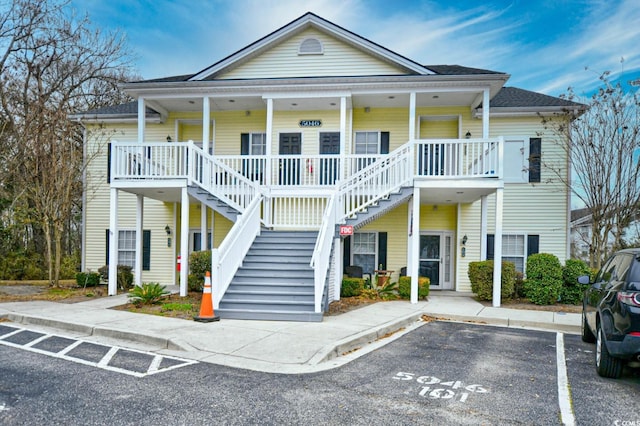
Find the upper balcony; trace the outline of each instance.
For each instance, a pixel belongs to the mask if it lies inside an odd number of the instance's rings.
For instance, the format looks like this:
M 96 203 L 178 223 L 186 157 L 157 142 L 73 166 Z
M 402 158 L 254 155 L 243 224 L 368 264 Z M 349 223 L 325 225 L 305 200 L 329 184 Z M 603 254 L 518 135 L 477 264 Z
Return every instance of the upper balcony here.
M 163 181 L 185 180 L 186 184 L 201 178 L 204 173 L 211 173 L 220 185 L 234 173 L 247 179 L 259 186 L 273 190 L 312 191 L 320 192 L 333 190 L 338 182 L 354 175 L 377 162 L 381 162 L 393 154 L 272 155 L 216 155 L 211 157 L 217 165 L 216 172 L 207 172 L 196 152 L 204 153 L 193 142 L 157 143 L 113 142 L 111 153 L 111 181 L 114 186 L 136 188 L 150 187 L 157 188 L 164 186 Z M 429 187 L 451 187 L 451 181 L 463 180 L 469 184 L 484 187 L 487 180 L 501 179 L 502 173 L 502 162 L 503 142 L 501 138 L 489 139 L 461 139 L 415 140 L 404 145 L 409 148 L 410 161 L 406 166 L 411 167 L 413 180 Z

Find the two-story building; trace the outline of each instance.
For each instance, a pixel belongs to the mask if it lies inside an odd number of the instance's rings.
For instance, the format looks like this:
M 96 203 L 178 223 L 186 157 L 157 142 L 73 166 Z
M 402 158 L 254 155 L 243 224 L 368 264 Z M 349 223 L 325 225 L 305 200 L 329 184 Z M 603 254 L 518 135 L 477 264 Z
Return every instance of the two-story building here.
M 389 274 L 394 282 L 401 273 L 412 277 L 412 303 L 417 301 L 417 277 L 429 276 L 432 290 L 469 291 L 468 262 L 495 257 L 513 261 L 521 272 L 530 253 L 551 252 L 563 261 L 568 257 L 569 192 L 544 169 L 547 163 L 569 172 L 567 158 L 552 135 L 545 135 L 540 116 L 581 108 L 579 104 L 505 85 L 509 74 L 455 65 L 422 65 L 309 12 L 285 26 L 195 74 L 127 83 L 123 89 L 137 101 L 76 115 L 86 125 L 86 156 L 90 159 L 85 185 L 82 268 L 90 271 L 109 264 L 109 294 L 116 294 L 116 264 L 132 265 L 136 283 L 180 284 L 181 295 L 186 295 L 188 267 L 186 260 L 192 252 L 212 248 L 212 281 L 216 313 L 225 318 L 320 320 L 329 302 L 339 299 L 344 270 L 361 272 L 365 275 Z M 500 304 L 500 285 L 494 286 L 494 306 Z M 500 283 L 500 270 L 497 262 L 493 280 Z

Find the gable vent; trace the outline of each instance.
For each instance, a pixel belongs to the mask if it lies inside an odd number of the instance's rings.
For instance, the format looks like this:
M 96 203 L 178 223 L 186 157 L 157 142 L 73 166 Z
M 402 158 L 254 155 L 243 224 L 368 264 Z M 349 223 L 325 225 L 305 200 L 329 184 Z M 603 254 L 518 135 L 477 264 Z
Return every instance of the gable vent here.
M 319 55 L 323 54 L 323 46 L 321 42 L 317 39 L 313 38 L 307 38 L 300 43 L 299 47 L 298 54 L 303 55 Z

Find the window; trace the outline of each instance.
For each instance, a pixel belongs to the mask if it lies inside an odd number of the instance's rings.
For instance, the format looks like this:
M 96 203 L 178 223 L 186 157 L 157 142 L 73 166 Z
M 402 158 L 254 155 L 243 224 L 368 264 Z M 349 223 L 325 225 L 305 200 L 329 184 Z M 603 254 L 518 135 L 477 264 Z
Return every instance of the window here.
M 353 256 L 352 263 L 354 265 L 361 266 L 363 270 L 363 273 L 373 275 L 375 270 L 377 269 L 376 260 L 376 245 L 377 247 L 376 233 L 354 233 L 352 243 L 352 252 Z
M 541 138 L 531 138 L 529 141 L 529 182 L 532 183 L 541 182 Z
M 123 265 L 135 268 L 136 248 L 136 230 L 119 230 L 118 249 L 118 265 Z M 142 265 L 142 270 L 150 270 L 150 262 L 151 230 L 143 230 L 143 242 Z M 110 234 L 108 228 L 106 231 L 106 264 L 109 265 L 109 238 Z
M 241 155 L 266 155 L 266 133 L 246 133 L 241 135 Z
M 355 139 L 355 154 L 378 154 L 379 144 L 379 132 L 356 132 Z
M 538 252 L 539 248 L 539 235 L 530 235 L 526 236 L 522 234 L 502 234 L 502 260 L 511 262 L 515 264 L 516 271 L 524 273 L 527 257 Z M 487 234 L 487 260 L 494 260 L 494 240 L 495 236 L 492 234 Z

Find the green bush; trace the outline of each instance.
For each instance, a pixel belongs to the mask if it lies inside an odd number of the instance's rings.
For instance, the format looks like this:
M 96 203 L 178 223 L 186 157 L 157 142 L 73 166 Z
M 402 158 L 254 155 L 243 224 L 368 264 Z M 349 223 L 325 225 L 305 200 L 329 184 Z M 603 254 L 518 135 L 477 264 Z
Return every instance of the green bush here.
M 411 293 L 411 277 L 407 276 L 401 276 L 398 281 L 398 291 L 400 298 L 405 299 L 410 299 Z M 419 277 L 418 284 L 418 299 L 424 299 L 428 297 L 430 288 L 430 279 L 427 277 Z
M 579 305 L 582 303 L 584 292 L 589 285 L 583 285 L 577 282 L 577 277 L 585 275 L 590 276 L 591 271 L 587 264 L 583 261 L 575 259 L 568 259 L 563 269 L 563 285 L 561 289 L 560 296 L 561 303 Z
M 140 286 L 136 286 L 129 292 L 128 297 L 130 298 L 131 302 L 137 305 L 150 304 L 156 304 L 164 297 L 170 293 L 165 286 L 162 286 L 158 283 L 144 283 Z
M 563 281 L 563 274 L 562 267 L 558 259 L 555 255 L 546 253 L 539 253 L 528 256 L 526 270 L 527 276 L 524 285 L 525 295 L 532 303 L 540 305 L 546 305 L 555 304 L 559 299 Z
M 515 297 L 522 298 L 527 297 L 525 296 L 524 287 L 524 275 L 522 272 L 516 271 L 515 275 L 514 288 L 514 293 Z
M 43 257 L 37 253 L 28 253 L 24 251 L 18 251 L 14 252 L 10 252 L 0 257 L 0 279 L 7 280 L 42 280 L 48 278 L 48 274 Z
M 485 261 L 473 262 L 469 263 L 468 275 L 471 282 L 471 286 L 472 292 L 476 294 L 479 300 L 483 300 L 492 301 L 493 297 L 493 276 L 494 260 L 487 260 Z M 515 284 L 516 274 L 515 265 L 511 262 L 505 261 L 501 263 L 501 300 L 508 300 L 513 296 Z
M 74 254 L 70 255 L 64 256 L 61 261 L 60 274 L 60 279 L 73 279 L 76 275 L 80 268 L 80 255 L 78 250 Z
M 194 291 L 201 292 L 203 288 L 204 284 L 205 275 L 207 271 L 211 272 L 211 250 L 190 253 L 189 260 L 188 287 L 190 291 Z
M 131 267 L 126 265 L 117 265 L 117 284 L 118 288 L 125 290 L 132 288 L 134 278 Z M 101 277 L 104 281 L 108 281 L 109 277 L 109 265 L 105 265 L 98 270 Z
M 76 282 L 78 287 L 94 287 L 100 284 L 100 274 L 96 272 L 78 272 L 75 276 Z
M 343 278 L 342 282 L 341 291 L 340 293 L 341 297 L 347 297 L 360 296 L 364 288 L 364 279 L 360 278 Z

